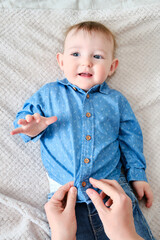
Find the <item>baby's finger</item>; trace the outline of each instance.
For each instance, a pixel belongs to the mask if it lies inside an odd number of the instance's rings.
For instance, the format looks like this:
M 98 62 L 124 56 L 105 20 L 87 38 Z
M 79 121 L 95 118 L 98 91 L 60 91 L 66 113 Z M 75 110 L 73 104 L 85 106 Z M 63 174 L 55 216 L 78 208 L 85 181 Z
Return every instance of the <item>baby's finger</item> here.
M 26 115 L 26 117 L 25 117 L 27 122 L 31 122 L 33 120 L 33 116 L 31 115 Z
M 145 204 L 147 208 L 150 208 L 152 206 L 153 200 L 153 195 L 152 191 L 149 192 L 145 191 L 146 204 Z
M 142 200 L 143 196 L 144 196 L 144 192 L 143 188 L 136 188 L 136 193 L 138 200 Z
M 19 119 L 18 122 L 19 125 L 23 125 L 23 126 L 27 124 L 27 121 L 24 119 Z
M 41 120 L 41 117 L 39 113 L 36 113 L 32 116 L 34 116 L 34 118 L 38 124 Z
M 152 205 L 152 200 L 148 199 L 146 200 L 146 204 L 145 204 L 147 208 L 150 208 Z
M 11 135 L 20 134 L 18 133 L 23 133 L 23 131 L 22 127 L 18 128 L 17 128 L 10 132 Z
M 57 117 L 55 116 L 51 116 L 53 117 L 48 117 L 46 121 L 46 124 L 49 125 L 57 121 Z

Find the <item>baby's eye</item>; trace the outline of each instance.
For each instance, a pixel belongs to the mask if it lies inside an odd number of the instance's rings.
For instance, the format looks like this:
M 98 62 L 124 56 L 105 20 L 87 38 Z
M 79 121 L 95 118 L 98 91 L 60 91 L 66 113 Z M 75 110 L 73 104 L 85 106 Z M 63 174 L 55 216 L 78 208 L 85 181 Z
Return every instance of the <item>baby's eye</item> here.
M 77 52 L 70 54 L 75 57 L 77 57 L 81 55 Z
M 94 58 L 99 59 L 103 59 L 103 57 L 102 56 L 97 54 L 98 55 L 94 55 Z

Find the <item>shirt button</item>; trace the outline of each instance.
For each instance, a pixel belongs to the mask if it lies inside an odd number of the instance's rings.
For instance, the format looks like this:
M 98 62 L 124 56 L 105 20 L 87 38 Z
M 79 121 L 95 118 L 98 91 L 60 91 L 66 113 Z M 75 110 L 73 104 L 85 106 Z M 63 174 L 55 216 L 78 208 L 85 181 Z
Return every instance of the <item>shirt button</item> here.
M 89 98 L 90 96 L 91 95 L 87 94 L 86 97 Z
M 82 183 L 83 188 L 84 187 L 86 186 L 86 182 L 84 180 Z
M 77 88 L 75 87 L 72 88 L 76 91 L 77 91 Z
M 86 138 L 87 141 L 91 140 L 91 136 L 89 135 L 87 135 Z
M 91 161 L 87 158 L 85 158 L 84 161 L 86 164 L 90 162 Z
M 86 115 L 86 117 L 89 117 L 87 118 L 91 117 L 91 113 L 87 112 Z

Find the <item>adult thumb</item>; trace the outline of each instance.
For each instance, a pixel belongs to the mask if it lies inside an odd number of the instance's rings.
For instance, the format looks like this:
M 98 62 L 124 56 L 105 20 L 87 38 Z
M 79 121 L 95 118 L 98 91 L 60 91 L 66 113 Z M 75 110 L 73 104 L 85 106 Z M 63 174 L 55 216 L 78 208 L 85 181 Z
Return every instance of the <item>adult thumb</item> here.
M 70 212 L 69 213 L 74 210 L 75 211 L 76 200 L 77 196 L 77 191 L 76 187 L 71 187 L 68 193 L 67 198 L 66 211 Z

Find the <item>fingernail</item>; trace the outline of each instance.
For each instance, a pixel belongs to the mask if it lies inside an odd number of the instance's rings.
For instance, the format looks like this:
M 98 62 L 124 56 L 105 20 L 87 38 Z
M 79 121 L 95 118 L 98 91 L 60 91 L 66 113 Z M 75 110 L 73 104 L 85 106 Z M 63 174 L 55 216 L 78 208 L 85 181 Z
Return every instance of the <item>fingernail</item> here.
M 91 189 L 87 189 L 86 192 L 89 196 L 93 195 L 93 190 Z
M 95 179 L 91 177 L 90 176 L 89 180 L 92 181 Z
M 70 192 L 71 190 L 71 193 L 76 195 L 77 194 L 77 190 L 76 187 L 71 187 Z

